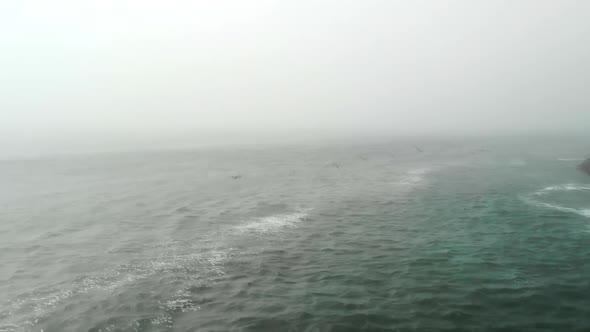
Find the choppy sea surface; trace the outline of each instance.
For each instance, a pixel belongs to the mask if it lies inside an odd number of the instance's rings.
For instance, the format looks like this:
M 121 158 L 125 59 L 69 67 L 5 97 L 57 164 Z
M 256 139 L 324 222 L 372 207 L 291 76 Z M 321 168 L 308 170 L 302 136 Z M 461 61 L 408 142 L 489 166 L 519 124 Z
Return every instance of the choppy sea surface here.
M 574 168 L 590 151 L 584 140 L 463 140 L 457 139 L 305 146 L 233 147 L 175 151 L 97 154 L 0 161 L 0 332 L 36 331 L 428 331 L 590 331 L 590 178 Z

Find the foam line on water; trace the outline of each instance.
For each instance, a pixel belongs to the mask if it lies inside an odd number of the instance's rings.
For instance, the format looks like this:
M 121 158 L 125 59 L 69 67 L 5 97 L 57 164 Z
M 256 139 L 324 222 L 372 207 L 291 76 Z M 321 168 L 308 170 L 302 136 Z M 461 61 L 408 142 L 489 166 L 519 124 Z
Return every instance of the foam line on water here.
M 578 184 L 568 183 L 569 184 L 564 184 L 552 186 L 549 186 L 535 192 L 534 194 L 537 195 L 543 195 L 547 193 L 547 192 L 556 191 L 586 191 L 590 190 L 590 186 L 586 185 L 582 185 Z
M 572 213 L 577 214 L 581 216 L 588 217 L 590 217 L 590 209 L 578 209 L 567 207 L 562 206 L 549 203 L 536 201 L 534 200 L 527 200 L 527 202 L 533 205 L 546 208 L 555 210 L 568 213 Z
M 67 284 L 53 285 L 47 288 L 32 290 L 6 302 L 8 308 L 0 313 L 9 319 L 1 322 L 0 332 L 4 330 L 8 332 L 19 331 L 26 326 L 33 326 L 50 316 L 53 309 L 68 299 L 95 291 L 114 291 L 121 287 L 155 275 L 159 273 L 172 274 L 180 272 L 191 274 L 198 273 L 199 282 L 209 283 L 226 277 L 222 266 L 242 253 L 229 246 L 236 236 L 242 236 L 266 234 L 277 234 L 288 229 L 292 229 L 305 220 L 310 209 L 300 209 L 293 213 L 278 214 L 249 220 L 236 226 L 230 226 L 228 230 L 204 235 L 204 239 L 209 240 L 214 237 L 214 247 L 204 247 L 198 243 L 176 242 L 161 244 L 164 248 L 162 253 L 152 260 L 136 265 L 122 265 L 115 269 L 91 276 L 81 276 Z M 182 293 L 176 297 L 164 300 L 161 304 L 161 308 L 165 310 L 164 318 L 168 317 L 169 312 L 180 310 L 185 311 L 191 311 L 198 310 L 198 306 L 193 305 L 187 298 L 186 294 Z M 26 317 L 14 316 L 24 310 L 31 311 Z
M 581 191 L 590 191 L 590 186 L 581 184 L 569 183 L 559 185 L 549 186 L 534 192 L 530 195 L 524 198 L 524 201 L 528 204 L 544 208 L 551 209 L 567 213 L 571 213 L 590 218 L 590 208 L 579 208 L 579 209 L 550 203 L 538 200 L 545 195 L 552 192 L 556 192 Z

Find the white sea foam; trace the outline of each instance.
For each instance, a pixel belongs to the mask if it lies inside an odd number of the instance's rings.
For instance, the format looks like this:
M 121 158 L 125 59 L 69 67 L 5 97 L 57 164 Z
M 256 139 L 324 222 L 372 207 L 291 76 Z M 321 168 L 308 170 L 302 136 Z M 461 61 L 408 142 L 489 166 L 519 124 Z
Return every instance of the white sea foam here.
M 97 291 L 115 291 L 121 287 L 155 275 L 159 273 L 178 273 L 182 271 L 189 274 L 198 273 L 199 282 L 209 283 L 226 277 L 223 267 L 227 262 L 240 253 L 230 246 L 224 246 L 234 240 L 236 236 L 245 236 L 249 234 L 276 234 L 287 229 L 295 228 L 300 223 L 304 221 L 311 209 L 302 209 L 296 212 L 288 214 L 280 214 L 249 220 L 236 226 L 231 226 L 229 230 L 210 234 L 204 237 L 214 237 L 216 247 L 204 247 L 200 244 L 192 244 L 184 242 L 172 242 L 165 245 L 162 254 L 152 260 L 136 265 L 123 265 L 114 270 L 106 271 L 96 276 L 82 276 L 68 284 L 57 285 L 44 289 L 34 290 L 27 294 L 22 294 L 19 298 L 8 301 L 9 310 L 1 312 L 11 318 L 0 326 L 0 332 L 14 332 L 23 330 L 27 326 L 35 326 L 37 322 L 48 317 L 54 308 L 70 298 Z M 170 323 L 169 313 L 175 311 L 197 311 L 199 307 L 191 302 L 188 294 L 181 289 L 179 295 L 162 301 L 160 306 L 165 312 L 151 323 L 168 327 Z M 31 312 L 27 317 L 18 317 L 14 315 L 26 308 L 30 308 Z
M 561 161 L 582 161 L 585 159 L 577 158 L 559 158 L 556 160 Z
M 574 184 L 570 183 L 568 184 L 564 184 L 553 186 L 549 186 L 542 189 L 533 193 L 536 195 L 543 195 L 549 192 L 554 191 L 583 191 L 590 190 L 590 186 L 586 185 Z
M 551 192 L 570 191 L 590 191 L 590 186 L 578 184 L 568 183 L 569 184 L 564 184 L 546 187 L 533 193 L 528 197 L 525 198 L 524 201 L 532 205 L 549 209 L 551 209 L 567 213 L 571 213 L 586 217 L 590 217 L 590 208 L 575 208 L 564 206 L 542 201 L 540 199 Z
M 246 222 L 246 223 L 235 226 L 233 230 L 236 233 L 255 233 L 257 234 L 274 233 L 286 228 L 294 228 L 308 216 L 308 210 L 303 210 L 290 214 L 281 214 L 260 218 Z
M 424 181 L 425 175 L 426 175 L 432 171 L 432 169 L 428 168 L 417 168 L 406 172 L 404 177 L 398 182 L 405 185 L 416 185 Z
M 541 202 L 534 200 L 527 200 L 527 202 L 533 205 L 546 208 L 555 210 L 568 213 L 572 213 L 580 215 L 586 217 L 590 217 L 590 209 L 584 208 L 586 209 L 577 209 L 569 207 L 566 207 L 558 205 L 545 202 Z

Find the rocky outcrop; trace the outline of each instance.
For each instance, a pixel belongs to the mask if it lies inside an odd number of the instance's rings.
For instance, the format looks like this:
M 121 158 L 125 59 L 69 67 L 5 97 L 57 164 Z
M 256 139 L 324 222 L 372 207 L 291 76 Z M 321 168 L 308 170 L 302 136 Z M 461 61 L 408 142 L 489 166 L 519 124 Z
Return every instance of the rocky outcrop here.
M 590 175 L 590 158 L 588 158 L 578 166 L 578 169 L 584 172 L 589 175 Z

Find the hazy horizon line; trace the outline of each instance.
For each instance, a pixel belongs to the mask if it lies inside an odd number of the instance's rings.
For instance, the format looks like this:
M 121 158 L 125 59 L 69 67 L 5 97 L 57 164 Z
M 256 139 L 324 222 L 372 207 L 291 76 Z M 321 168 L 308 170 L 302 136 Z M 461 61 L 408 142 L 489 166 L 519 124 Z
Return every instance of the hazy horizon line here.
M 319 133 L 312 131 L 304 132 L 300 135 L 282 132 L 282 135 L 277 135 L 275 131 L 258 132 L 254 135 L 243 135 L 250 130 L 217 132 L 215 137 L 204 138 L 203 133 L 190 132 L 183 132 L 176 135 L 141 135 L 133 137 L 126 136 L 122 137 L 106 135 L 102 137 L 88 136 L 84 138 L 78 137 L 74 140 L 68 137 L 48 139 L 41 143 L 37 140 L 4 142 L 6 146 L 0 145 L 0 161 L 44 158 L 56 156 L 89 155 L 109 153 L 120 153 L 198 150 L 215 148 L 264 148 L 268 147 L 350 145 L 398 143 L 445 141 L 469 140 L 474 141 L 491 139 L 499 141 L 529 139 L 570 140 L 588 139 L 589 135 L 580 131 L 569 132 L 558 131 L 548 132 L 534 131 L 504 132 L 500 133 L 484 132 L 461 133 L 439 132 L 422 133 L 378 132 L 373 133 L 345 131 Z M 229 135 L 222 138 L 218 135 Z

